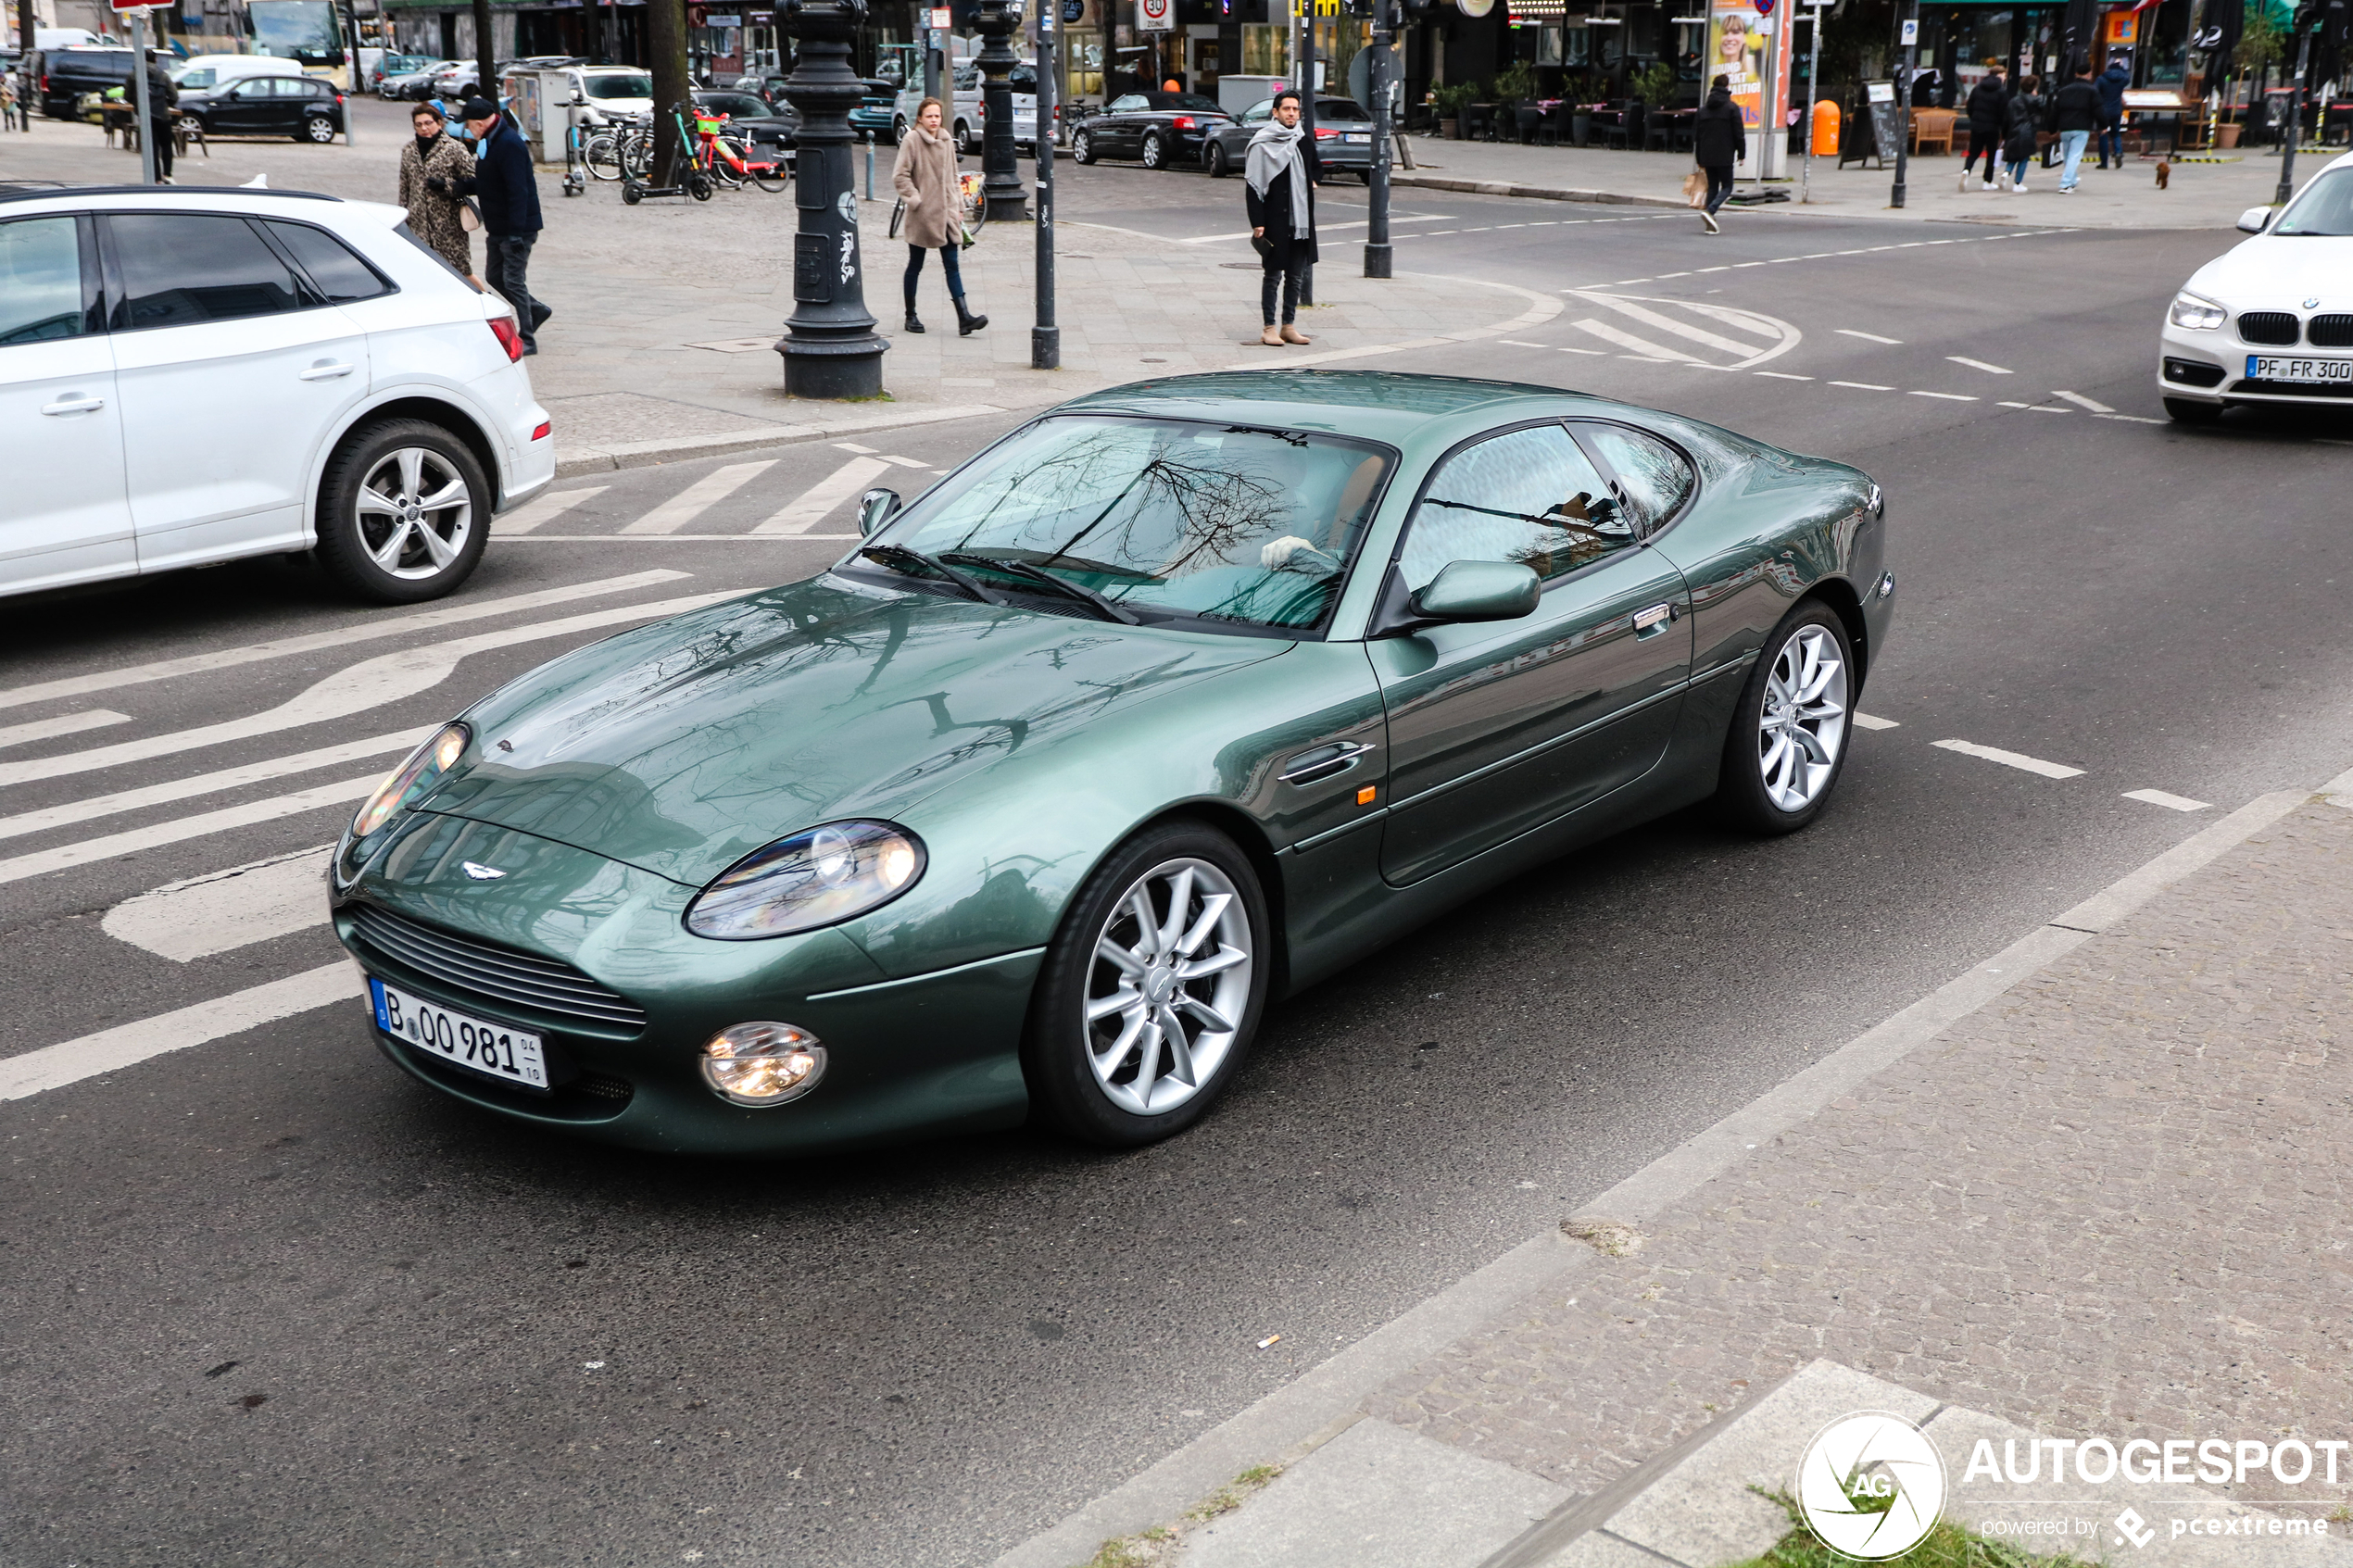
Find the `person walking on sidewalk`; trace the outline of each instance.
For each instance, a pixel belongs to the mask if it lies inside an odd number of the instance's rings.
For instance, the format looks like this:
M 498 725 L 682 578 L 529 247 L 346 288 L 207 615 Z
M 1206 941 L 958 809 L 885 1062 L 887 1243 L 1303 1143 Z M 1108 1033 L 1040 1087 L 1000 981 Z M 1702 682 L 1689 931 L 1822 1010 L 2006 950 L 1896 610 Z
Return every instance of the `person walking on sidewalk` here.
M 2045 108 L 2038 78 L 2029 76 L 2022 79 L 2008 101 L 2007 135 L 2002 153 L 2011 177 L 2010 189 L 2020 194 L 2026 193 L 2027 168 L 2036 153 L 2038 133 Z
M 1246 150 L 1246 215 L 1262 263 L 1262 344 L 1270 346 L 1310 344 L 1295 324 L 1299 298 L 1309 269 L 1317 258 L 1313 192 L 1320 184 L 1321 160 L 1301 127 L 1302 101 L 1296 90 L 1283 89 L 1275 97 L 1269 119 L 1254 133 Z
M 2121 126 L 2124 113 L 2123 95 L 2130 83 L 2130 68 L 2121 56 L 2113 57 L 2095 84 L 2099 94 L 2101 107 L 2097 152 L 2099 169 L 2121 168 Z
M 473 161 L 456 139 L 447 133 L 446 120 L 431 103 L 419 103 L 412 111 L 412 143 L 404 145 L 400 158 L 396 202 L 407 210 L 410 229 L 431 250 L 478 288 L 483 286 L 474 273 L 462 201 L 450 188 L 473 171 Z
M 1735 162 L 1745 162 L 1745 132 L 1741 112 L 1732 105 L 1728 74 L 1717 74 L 1712 80 L 1709 94 L 1694 118 L 1693 141 L 1695 162 L 1707 180 L 1702 217 L 1705 233 L 1715 234 L 1722 232 L 1715 216 L 1733 190 Z
M 472 174 L 453 180 L 438 175 L 426 176 L 426 187 L 441 194 L 479 196 L 486 239 L 486 270 L 488 285 L 513 307 L 525 356 L 536 354 L 535 334 L 554 312 L 529 293 L 527 272 L 531 253 L 543 226 L 532 157 L 524 140 L 493 101 L 473 96 L 459 109 L 469 132 L 482 148 Z
M 2071 80 L 2054 93 L 2045 112 L 2045 126 L 2057 133 L 2063 160 L 2059 186 L 2060 194 L 2072 194 L 2077 187 L 2082 153 L 2100 115 L 2099 93 L 2091 81 L 2087 66 L 2074 66 Z
M 915 121 L 901 139 L 891 183 L 905 208 L 901 232 L 911 253 L 903 282 L 906 332 L 922 334 L 925 330 L 917 314 L 917 287 L 927 250 L 937 249 L 959 323 L 960 336 L 986 328 L 988 318 L 969 312 L 960 270 L 963 226 L 955 141 L 942 131 L 943 108 L 939 99 L 925 97 L 919 106 Z
M 148 124 L 143 129 L 155 149 L 155 165 L 159 184 L 173 184 L 174 145 L 172 132 L 179 93 L 159 64 L 157 51 L 151 47 L 146 51 L 144 67 L 146 77 Z
M 1969 129 L 1969 146 L 1960 173 L 1959 189 L 1966 192 L 1973 164 L 1982 153 L 1984 158 L 1982 188 L 1988 193 L 1994 190 L 2008 119 L 2009 96 L 2001 67 L 1994 65 L 1968 95 L 1966 109 Z

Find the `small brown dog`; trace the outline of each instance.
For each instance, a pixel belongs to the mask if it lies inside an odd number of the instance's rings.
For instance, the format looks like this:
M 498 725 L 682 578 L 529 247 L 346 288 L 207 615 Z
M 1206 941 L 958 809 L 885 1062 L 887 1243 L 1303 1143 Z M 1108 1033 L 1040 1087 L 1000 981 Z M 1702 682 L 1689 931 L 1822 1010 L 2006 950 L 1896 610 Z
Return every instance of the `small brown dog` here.
M 2160 158 L 2156 166 L 2156 184 L 2158 189 L 2164 190 L 2168 188 L 2171 165 L 2170 161 Z

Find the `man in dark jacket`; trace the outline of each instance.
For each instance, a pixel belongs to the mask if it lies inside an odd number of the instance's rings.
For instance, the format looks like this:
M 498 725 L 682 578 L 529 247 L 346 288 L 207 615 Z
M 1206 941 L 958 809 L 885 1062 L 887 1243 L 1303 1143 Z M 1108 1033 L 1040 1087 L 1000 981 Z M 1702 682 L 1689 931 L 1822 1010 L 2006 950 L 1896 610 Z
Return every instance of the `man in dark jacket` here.
M 485 280 L 514 307 L 525 355 L 536 354 L 535 334 L 554 312 L 530 295 L 526 279 L 530 254 L 543 225 L 532 157 L 523 138 L 489 99 L 477 97 L 468 99 L 459 110 L 470 133 L 482 148 L 473 176 L 445 182 L 439 175 L 427 179 L 428 187 L 479 198 L 486 244 Z
M 179 93 L 159 64 L 156 50 L 148 49 L 144 66 L 146 77 L 148 123 L 144 130 L 155 150 L 155 164 L 159 183 L 172 184 L 174 150 L 172 132 Z
M 1317 255 L 1313 191 L 1321 180 L 1320 159 L 1301 124 L 1302 106 L 1298 92 L 1285 88 L 1275 97 L 1269 119 L 1255 132 L 1246 152 L 1245 205 L 1253 242 L 1262 258 L 1262 343 L 1268 346 L 1303 345 L 1311 342 L 1294 324 L 1300 293 Z
M 2095 83 L 2101 105 L 2098 148 L 2098 168 L 2105 169 L 2112 166 L 2122 167 L 2120 130 L 2124 113 L 2123 94 L 2130 83 L 2130 69 L 2121 57 L 2113 58 Z
M 2082 156 L 2100 116 L 2099 92 L 2091 81 L 2087 66 L 2074 66 L 2072 79 L 2052 94 L 2045 115 L 2046 128 L 2057 132 L 2063 162 L 2059 189 L 2062 194 L 2073 193 L 2078 183 Z
M 1712 235 L 1721 232 L 1715 216 L 1733 189 L 1735 162 L 1745 162 L 1745 127 L 1740 109 L 1732 104 L 1728 75 L 1718 74 L 1713 78 L 1707 98 L 1696 113 L 1693 129 L 1694 160 L 1708 181 L 1702 217 L 1705 232 Z
M 2027 168 L 2037 153 L 2039 130 L 2045 107 L 2037 77 L 2024 76 L 2010 97 L 2004 151 L 2015 191 L 2021 194 L 2026 191 Z
M 1972 166 L 1982 152 L 1985 159 L 1982 189 L 1990 192 L 1994 188 L 2001 146 L 2007 128 L 2009 95 L 2001 68 L 1995 65 L 1970 92 L 1966 105 L 1970 138 L 1960 176 L 1960 189 L 1966 192 Z

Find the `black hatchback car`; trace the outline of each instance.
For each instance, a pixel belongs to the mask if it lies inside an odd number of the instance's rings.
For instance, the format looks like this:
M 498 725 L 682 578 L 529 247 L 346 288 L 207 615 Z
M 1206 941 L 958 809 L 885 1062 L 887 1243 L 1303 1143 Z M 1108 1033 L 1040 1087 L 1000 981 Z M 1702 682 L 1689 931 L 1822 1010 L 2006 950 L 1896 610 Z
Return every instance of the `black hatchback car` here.
M 1345 172 L 1366 178 L 1373 160 L 1373 116 L 1353 99 L 1322 97 L 1315 103 L 1315 146 L 1324 174 Z M 1244 109 L 1238 122 L 1216 128 L 1205 139 L 1201 158 L 1213 179 L 1243 170 L 1251 137 L 1270 119 L 1274 100 L 1270 97 Z
M 1174 163 L 1197 164 L 1207 134 L 1234 123 L 1233 117 L 1210 97 L 1191 93 L 1158 91 L 1128 94 L 1114 99 L 1101 112 L 1078 123 L 1071 133 L 1073 157 L 1081 164 L 1094 163 L 1099 157 L 1135 158 L 1150 169 L 1164 169 Z
M 283 134 L 323 145 L 345 128 L 344 95 L 333 83 L 315 77 L 247 77 L 205 92 L 182 94 L 178 104 L 182 112 L 198 121 L 207 136 Z

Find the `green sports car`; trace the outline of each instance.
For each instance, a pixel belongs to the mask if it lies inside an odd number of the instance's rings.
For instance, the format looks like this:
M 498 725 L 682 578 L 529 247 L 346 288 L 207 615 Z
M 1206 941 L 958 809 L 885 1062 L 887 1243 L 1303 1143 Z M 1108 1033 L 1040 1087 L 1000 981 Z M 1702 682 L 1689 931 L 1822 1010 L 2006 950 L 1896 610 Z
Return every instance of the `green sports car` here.
M 560 658 L 479 701 L 406 761 L 349 825 L 331 873 L 335 930 L 366 972 L 377 1045 L 434 1088 L 511 1117 L 643 1148 L 741 1154 L 815 1151 L 1039 1118 L 1077 1137 L 1116 1147 L 1164 1137 L 1197 1118 L 1235 1074 L 1270 999 L 1313 984 L 1484 888 L 1629 824 L 1705 799 L 1764 834 L 1801 828 L 1824 808 L 1847 754 L 1852 707 L 1892 619 L 1881 494 L 1866 474 L 1675 416 L 1524 384 L 1396 374 L 1305 370 L 1196 375 L 1111 389 L 1060 406 L 989 446 L 906 507 L 882 490 L 861 502 L 862 544 L 822 575 L 640 628 Z

